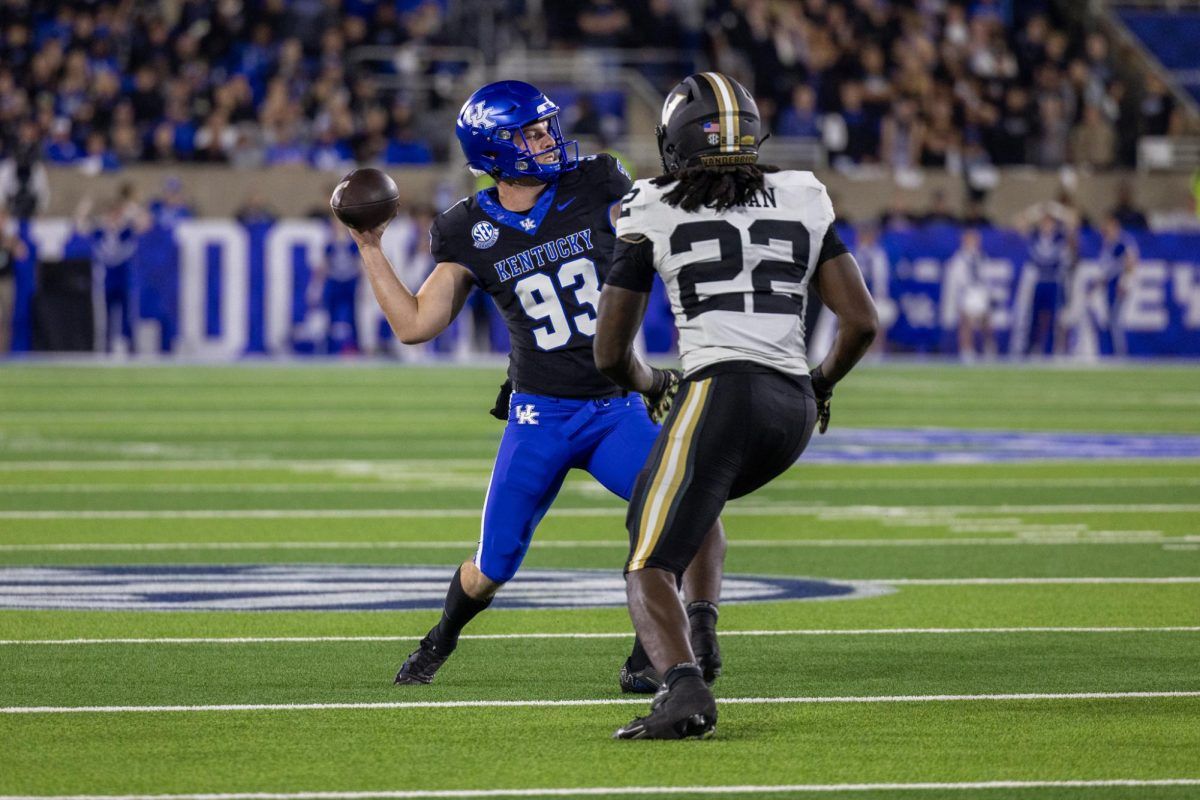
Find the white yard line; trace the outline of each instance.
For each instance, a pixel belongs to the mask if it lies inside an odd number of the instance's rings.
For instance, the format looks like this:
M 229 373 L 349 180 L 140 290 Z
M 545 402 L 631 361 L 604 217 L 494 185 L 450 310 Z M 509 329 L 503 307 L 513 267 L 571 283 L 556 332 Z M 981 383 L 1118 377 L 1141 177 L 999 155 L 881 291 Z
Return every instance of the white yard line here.
M 890 579 L 886 578 L 873 579 L 869 581 L 845 580 L 839 581 L 845 583 L 860 583 L 919 586 L 978 586 L 993 585 L 1000 586 L 1023 585 L 1121 584 L 1193 584 L 1200 583 L 1200 576 L 1172 576 L 1170 577 L 1036 577 L 915 579 L 911 578 Z
M 489 789 L 260 792 L 101 795 L 0 795 L 0 800 L 369 800 L 374 797 L 383 800 L 469 800 L 473 798 L 674 795 L 723 795 L 918 791 L 982 791 L 1035 789 L 1179 787 L 1200 786 L 1199 778 L 1125 779 L 1097 779 L 960 781 L 956 782 L 878 782 L 872 783 L 661 786 L 633 786 Z
M 323 519 L 338 518 L 351 519 L 374 518 L 477 518 L 480 512 L 476 509 L 426 509 L 198 509 L 149 511 L 145 510 L 105 510 L 93 511 L 59 510 L 0 511 L 0 519 L 37 520 L 64 519 Z M 623 516 L 623 510 L 615 507 L 576 509 L 574 516 Z
M 622 698 L 551 700 L 402 701 L 366 703 L 308 703 L 127 706 L 0 706 L 0 714 L 147 713 L 240 712 L 275 711 L 375 710 L 582 707 L 646 704 L 646 698 Z M 1200 691 L 1150 691 L 1144 692 L 1015 693 L 993 694 L 897 695 L 875 696 L 803 696 L 722 698 L 720 702 L 725 705 L 866 704 L 891 704 L 895 703 L 1114 700 L 1184 698 L 1200 698 Z
M 888 548 L 962 546 L 1128 545 L 1147 544 L 1155 545 L 1200 543 L 1200 535 L 1164 536 L 1155 531 L 1129 531 L 1097 536 L 1090 532 L 1075 536 L 1052 536 L 892 539 L 736 539 L 735 547 L 764 548 Z M 105 543 L 101 542 L 0 544 L 0 552 L 76 552 L 272 550 L 323 550 L 470 549 L 477 546 L 478 541 L 458 540 L 392 540 L 388 541 L 274 541 Z M 532 547 L 539 549 L 571 549 L 628 548 L 628 542 L 617 540 L 549 540 L 533 541 Z
M 0 494 L 40 494 L 169 493 L 191 494 L 198 493 L 244 494 L 313 493 L 402 493 L 443 489 L 486 487 L 488 480 L 486 472 L 476 475 L 411 476 L 403 482 L 388 482 L 354 483 L 350 481 L 317 483 L 252 483 L 230 484 L 208 483 L 180 484 L 146 484 L 132 483 L 12 485 L 0 487 Z
M 1093 504 L 1073 503 L 1069 504 L 1019 505 L 1009 504 L 981 505 L 919 505 L 897 506 L 866 505 L 854 506 L 752 506 L 753 513 L 805 513 L 853 516 L 858 515 L 887 517 L 892 516 L 982 514 L 1037 514 L 1041 513 L 1060 514 L 1093 513 L 1200 513 L 1200 504 L 1190 503 L 1133 503 Z M 723 513 L 727 513 L 736 506 L 727 506 Z
M 487 485 L 487 470 L 485 466 L 476 474 L 450 473 L 441 475 L 431 474 L 429 465 L 412 468 L 411 473 L 395 477 L 396 468 L 383 467 L 371 472 L 378 481 L 388 477 L 387 482 L 364 482 L 344 479 L 331 482 L 205 483 L 150 483 L 128 482 L 93 483 L 19 484 L 0 487 L 0 493 L 14 494 L 25 493 L 79 493 L 83 494 L 129 492 L 152 493 L 285 493 L 289 492 L 364 493 L 427 491 L 431 488 L 461 488 Z M 911 489 L 972 488 L 976 489 L 1073 487 L 1089 488 L 1177 486 L 1200 486 L 1200 478 L 1190 477 L 1002 478 L 934 479 L 851 479 L 843 480 L 796 478 L 779 478 L 770 484 L 770 488 L 841 489 L 888 488 Z M 585 483 L 573 488 L 606 492 L 603 487 Z M 344 473 L 345 469 L 336 468 L 330 471 Z
M 1034 626 L 1030 627 L 829 629 L 737 630 L 721 630 L 722 638 L 736 637 L 939 635 L 1044 634 L 1200 633 L 1200 626 L 1167 626 L 1155 627 L 1133 626 L 1087 627 Z M 317 643 L 400 642 L 419 640 L 421 635 L 322 636 L 206 637 L 31 639 L 0 640 L 0 646 L 31 645 L 54 646 L 146 644 L 169 645 L 210 644 Z M 629 639 L 633 631 L 619 632 L 546 632 L 487 634 L 465 634 L 460 638 L 467 640 L 622 639 Z
M 893 488 L 969 488 L 986 489 L 995 487 L 1014 488 L 1065 487 L 1120 487 L 1187 486 L 1200 485 L 1200 478 L 1180 476 L 1136 477 L 1067 477 L 991 478 L 984 476 L 976 478 L 870 478 L 832 479 L 810 478 L 786 473 L 767 485 L 774 487 L 796 487 L 830 489 Z
M 833 519 L 866 517 L 888 519 L 929 518 L 950 518 L 962 514 L 1067 514 L 1090 513 L 1200 513 L 1200 504 L 1189 503 L 1013 505 L 901 506 L 758 505 L 727 505 L 722 516 L 773 516 L 812 515 Z M 0 510 L 0 519 L 34 520 L 51 519 L 230 519 L 379 518 L 473 518 L 479 515 L 478 509 L 449 508 L 311 509 L 257 509 L 102 510 Z M 619 517 L 625 514 L 624 506 L 556 508 L 549 515 L 557 517 Z
M 280 460 L 265 458 L 199 458 L 194 460 L 185 459 L 71 460 L 0 460 L 0 472 L 61 471 L 200 471 L 237 469 L 254 470 L 276 470 L 282 472 L 328 471 L 356 470 L 365 473 L 377 470 L 419 469 L 445 469 L 449 467 L 478 468 L 487 472 L 493 462 L 488 459 L 441 459 L 373 460 L 338 459 Z
M 0 511 L 0 519 L 35 520 L 68 519 L 311 519 L 418 518 L 477 518 L 480 514 L 479 510 L 462 508 L 444 509 L 418 508 L 394 509 L 220 509 L 150 510 L 100 510 L 96 511 L 54 510 Z M 620 507 L 571 509 L 571 516 L 604 517 L 621 517 L 625 512 Z

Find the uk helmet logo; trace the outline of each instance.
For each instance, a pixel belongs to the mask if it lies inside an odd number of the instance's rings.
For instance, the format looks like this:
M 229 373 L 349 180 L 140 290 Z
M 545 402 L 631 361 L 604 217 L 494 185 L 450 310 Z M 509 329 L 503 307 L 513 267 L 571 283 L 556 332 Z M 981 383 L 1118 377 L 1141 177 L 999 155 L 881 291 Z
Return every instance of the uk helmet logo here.
M 484 101 L 480 101 L 473 104 L 466 109 L 463 114 L 463 119 L 469 126 L 479 128 L 489 129 L 494 128 L 496 124 L 493 109 L 489 108 Z
M 486 249 L 491 247 L 498 241 L 499 235 L 499 229 L 494 225 L 487 221 L 480 221 L 473 226 L 471 231 L 474 247 L 478 249 Z

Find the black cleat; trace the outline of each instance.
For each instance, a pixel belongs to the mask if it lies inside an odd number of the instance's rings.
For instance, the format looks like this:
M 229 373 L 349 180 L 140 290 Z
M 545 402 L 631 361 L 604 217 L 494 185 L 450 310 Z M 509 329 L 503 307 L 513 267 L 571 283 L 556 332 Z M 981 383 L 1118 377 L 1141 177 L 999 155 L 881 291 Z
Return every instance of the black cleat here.
M 619 682 L 622 693 L 630 693 L 653 694 L 659 691 L 662 685 L 662 678 L 652 665 L 648 664 L 641 669 L 631 669 L 632 658 L 627 658 L 619 672 Z
M 664 689 L 657 694 L 652 703 L 650 713 L 646 716 L 636 718 L 615 732 L 612 738 L 621 739 L 669 739 L 708 738 L 714 734 L 717 717 L 717 708 L 712 693 L 699 677 L 695 676 L 678 680 L 671 690 Z
M 439 668 L 444 664 L 452 651 L 439 650 L 428 635 L 422 639 L 418 648 L 409 655 L 397 674 L 394 683 L 398 685 L 430 684 Z

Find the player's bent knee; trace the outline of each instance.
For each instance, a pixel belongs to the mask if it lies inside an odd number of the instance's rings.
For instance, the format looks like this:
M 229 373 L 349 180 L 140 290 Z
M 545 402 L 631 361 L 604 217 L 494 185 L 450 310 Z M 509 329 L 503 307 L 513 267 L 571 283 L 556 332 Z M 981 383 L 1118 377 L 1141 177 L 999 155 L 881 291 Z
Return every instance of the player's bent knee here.
M 490 570 L 486 571 L 473 562 L 466 562 L 459 576 L 465 592 L 474 599 L 485 600 L 491 597 L 506 583 L 511 579 L 516 570 L 512 570 L 511 574 L 493 574 Z
M 475 564 L 482 578 L 498 586 L 508 582 L 516 575 L 523 560 L 524 552 L 509 556 L 497 556 L 493 555 L 485 557 L 482 562 Z
M 678 580 L 684 573 L 691 558 L 684 562 L 678 558 L 673 558 L 657 555 L 653 555 L 641 561 L 631 561 L 627 563 L 624 571 L 626 575 L 631 573 L 649 569 L 655 569 L 670 573 Z

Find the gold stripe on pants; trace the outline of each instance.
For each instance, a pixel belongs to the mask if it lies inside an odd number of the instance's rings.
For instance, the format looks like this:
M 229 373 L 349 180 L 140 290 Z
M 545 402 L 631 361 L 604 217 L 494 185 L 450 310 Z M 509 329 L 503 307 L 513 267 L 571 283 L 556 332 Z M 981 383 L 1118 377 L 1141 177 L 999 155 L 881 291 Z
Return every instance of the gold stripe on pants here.
M 711 387 L 711 378 L 690 385 L 683 403 L 666 432 L 667 440 L 645 498 L 638 523 L 638 537 L 627 570 L 631 571 L 642 569 L 658 542 L 665 527 L 669 512 L 680 490 L 687 467 L 697 426 Z

